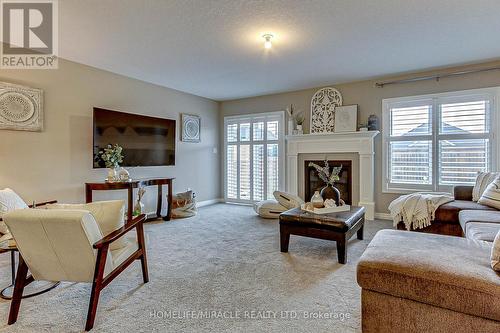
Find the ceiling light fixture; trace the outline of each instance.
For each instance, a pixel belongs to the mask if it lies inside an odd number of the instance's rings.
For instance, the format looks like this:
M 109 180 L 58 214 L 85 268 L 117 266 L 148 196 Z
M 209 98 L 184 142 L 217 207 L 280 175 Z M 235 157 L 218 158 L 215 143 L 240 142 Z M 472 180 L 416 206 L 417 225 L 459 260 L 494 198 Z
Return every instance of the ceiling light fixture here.
M 272 47 L 272 43 L 271 40 L 274 36 L 271 34 L 264 34 L 262 37 L 265 39 L 264 46 L 266 49 L 270 49 Z

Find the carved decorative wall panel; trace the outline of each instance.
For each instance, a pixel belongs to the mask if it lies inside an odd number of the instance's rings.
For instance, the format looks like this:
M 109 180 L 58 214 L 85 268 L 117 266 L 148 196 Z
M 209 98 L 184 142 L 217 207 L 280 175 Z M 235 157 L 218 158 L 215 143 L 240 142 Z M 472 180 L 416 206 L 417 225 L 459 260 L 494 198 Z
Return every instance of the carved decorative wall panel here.
M 0 129 L 22 130 L 31 131 L 39 131 L 43 130 L 43 91 L 40 89 L 32 88 L 8 83 L 0 82 Z
M 310 133 L 325 133 L 334 132 L 335 124 L 335 106 L 342 106 L 342 97 L 340 93 L 337 89 L 328 87 L 318 90 L 313 96 L 311 102 L 311 118 Z

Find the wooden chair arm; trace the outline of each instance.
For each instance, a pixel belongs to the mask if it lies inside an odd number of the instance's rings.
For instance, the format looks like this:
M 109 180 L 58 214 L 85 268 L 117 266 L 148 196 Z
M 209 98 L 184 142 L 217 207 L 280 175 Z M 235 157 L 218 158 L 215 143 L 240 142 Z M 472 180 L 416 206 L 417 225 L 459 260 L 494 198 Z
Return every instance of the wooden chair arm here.
M 115 241 L 131 230 L 137 227 L 138 224 L 142 224 L 145 220 L 146 218 L 145 213 L 134 218 L 130 223 L 126 223 L 123 227 L 112 232 L 104 237 L 93 245 L 94 249 L 98 249 L 102 247 L 107 244 L 111 243 Z
M 38 203 L 35 202 L 35 205 L 36 207 L 43 206 L 50 204 L 54 204 L 57 203 L 57 200 L 53 200 L 51 201 L 50 201 Z M 28 205 L 29 208 L 33 208 L 33 205 Z

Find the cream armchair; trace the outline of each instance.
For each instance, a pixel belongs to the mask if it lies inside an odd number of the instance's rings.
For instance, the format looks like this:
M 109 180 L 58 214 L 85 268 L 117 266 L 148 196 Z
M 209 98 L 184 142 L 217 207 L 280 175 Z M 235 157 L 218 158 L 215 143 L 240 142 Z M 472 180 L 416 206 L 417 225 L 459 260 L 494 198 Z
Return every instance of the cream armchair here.
M 148 283 L 148 273 L 143 229 L 144 215 L 139 216 L 124 226 L 103 237 L 97 222 L 89 211 L 81 210 L 64 210 L 24 209 L 5 214 L 4 220 L 13 235 L 20 253 L 18 269 L 8 322 L 9 326 L 17 321 L 24 286 L 35 280 L 83 282 L 93 283 L 85 330 L 90 330 L 93 326 L 100 293 L 110 282 L 135 260 L 140 260 L 142 265 L 142 271 L 144 283 Z M 137 240 L 127 240 L 125 246 L 115 250 L 110 250 L 110 244 L 120 238 L 133 229 L 137 231 Z M 28 277 L 28 268 L 32 275 Z

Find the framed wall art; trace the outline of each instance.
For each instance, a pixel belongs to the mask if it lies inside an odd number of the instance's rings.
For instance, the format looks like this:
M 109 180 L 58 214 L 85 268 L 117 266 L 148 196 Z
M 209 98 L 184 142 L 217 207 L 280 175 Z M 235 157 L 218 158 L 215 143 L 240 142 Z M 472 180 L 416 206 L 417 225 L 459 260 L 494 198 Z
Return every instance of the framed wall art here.
M 43 131 L 43 91 L 39 89 L 23 86 L 2 82 L 0 82 L 0 129 L 31 131 Z
M 346 106 L 339 106 L 335 108 L 335 132 L 355 132 L 357 129 L 357 117 L 358 105 L 350 105 Z
M 181 122 L 182 126 L 181 133 L 182 133 L 181 140 L 184 142 L 200 142 L 201 119 L 200 116 L 187 114 L 181 114 Z

